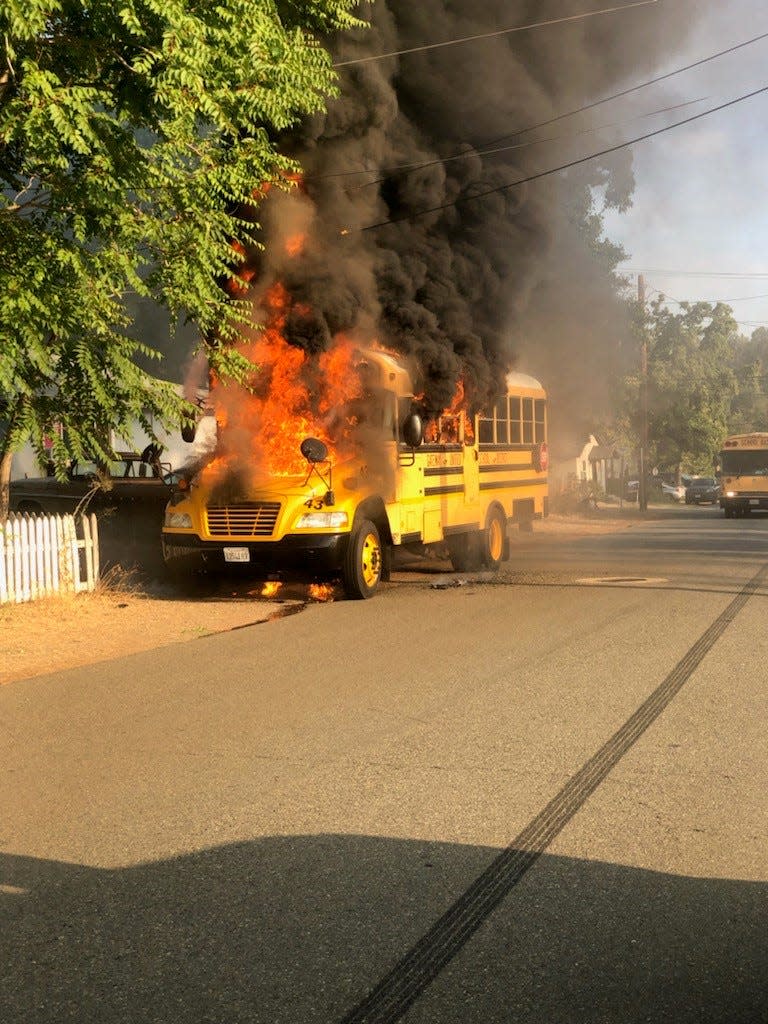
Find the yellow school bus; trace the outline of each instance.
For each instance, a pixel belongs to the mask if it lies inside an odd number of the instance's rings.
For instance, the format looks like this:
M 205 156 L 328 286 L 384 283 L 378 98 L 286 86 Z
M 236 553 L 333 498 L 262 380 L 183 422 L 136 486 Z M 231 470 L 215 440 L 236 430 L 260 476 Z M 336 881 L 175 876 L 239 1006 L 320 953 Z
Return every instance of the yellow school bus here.
M 307 470 L 300 476 L 266 478 L 250 482 L 246 492 L 223 500 L 200 474 L 172 496 L 165 513 L 162 544 L 166 565 L 175 574 L 240 564 L 268 574 L 314 578 L 340 577 L 347 597 L 371 598 L 381 581 L 389 579 L 393 548 L 445 544 L 456 571 L 495 570 L 509 555 L 508 531 L 512 523 L 524 528 L 547 513 L 547 395 L 538 380 L 516 372 L 507 377 L 507 392 L 491 409 L 470 419 L 463 411 L 448 412 L 425 425 L 417 413 L 411 378 L 405 367 L 385 351 L 367 350 L 359 355 L 366 377 L 365 414 L 354 455 L 334 460 L 326 444 L 310 436 L 300 443 Z
M 724 441 L 718 457 L 721 489 L 719 502 L 726 518 L 748 515 L 754 509 L 768 509 L 768 432 L 754 432 L 730 436 Z

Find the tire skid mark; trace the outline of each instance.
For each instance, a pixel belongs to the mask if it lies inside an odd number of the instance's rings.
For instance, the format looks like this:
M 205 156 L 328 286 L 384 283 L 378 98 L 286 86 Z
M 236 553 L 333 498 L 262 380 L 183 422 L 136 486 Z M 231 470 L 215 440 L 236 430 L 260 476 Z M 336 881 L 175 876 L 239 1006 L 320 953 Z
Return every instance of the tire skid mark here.
M 625 722 L 581 768 L 422 937 L 358 1004 L 342 1018 L 341 1024 L 395 1024 L 455 956 L 569 822 L 624 756 L 670 704 L 720 637 L 768 575 L 766 562 L 685 654 L 663 681 Z

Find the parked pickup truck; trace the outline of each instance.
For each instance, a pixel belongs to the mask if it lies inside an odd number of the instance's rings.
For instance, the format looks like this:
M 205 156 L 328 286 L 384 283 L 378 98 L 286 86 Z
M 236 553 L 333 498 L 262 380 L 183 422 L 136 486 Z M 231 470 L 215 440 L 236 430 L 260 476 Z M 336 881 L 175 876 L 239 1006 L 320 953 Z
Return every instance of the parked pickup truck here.
M 93 462 L 72 464 L 64 481 L 58 480 L 54 475 L 12 481 L 10 485 L 10 509 L 17 512 L 60 514 L 82 511 L 101 513 L 110 512 L 132 505 L 155 504 L 162 509 L 177 475 L 172 472 L 170 465 L 162 465 L 149 451 L 144 453 L 120 452 L 115 459 L 106 465 Z
M 95 513 L 98 519 L 102 568 L 120 563 L 125 569 L 135 566 L 154 574 L 162 573 L 162 559 L 160 539 L 164 510 L 180 474 L 172 471 L 170 465 L 162 464 L 152 452 L 145 453 L 121 452 L 107 465 L 92 462 L 72 464 L 64 482 L 52 476 L 20 479 L 10 482 L 10 511 L 32 515 Z
M 713 477 L 692 477 L 688 482 L 685 491 L 685 504 L 699 504 L 706 503 L 717 504 L 720 496 L 720 488 L 717 480 Z

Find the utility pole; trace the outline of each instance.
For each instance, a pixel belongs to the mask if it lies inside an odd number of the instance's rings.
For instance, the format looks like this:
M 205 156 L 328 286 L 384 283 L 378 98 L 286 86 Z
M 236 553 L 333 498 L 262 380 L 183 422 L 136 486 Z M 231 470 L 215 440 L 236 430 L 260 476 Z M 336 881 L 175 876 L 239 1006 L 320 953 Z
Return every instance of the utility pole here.
M 639 509 L 643 512 L 647 511 L 648 503 L 647 487 L 648 465 L 648 353 L 646 328 L 643 321 L 642 328 L 640 359 L 640 396 L 641 414 L 639 464 L 639 490 L 638 497 Z M 643 318 L 645 310 L 645 283 L 643 275 L 638 275 L 638 300 Z

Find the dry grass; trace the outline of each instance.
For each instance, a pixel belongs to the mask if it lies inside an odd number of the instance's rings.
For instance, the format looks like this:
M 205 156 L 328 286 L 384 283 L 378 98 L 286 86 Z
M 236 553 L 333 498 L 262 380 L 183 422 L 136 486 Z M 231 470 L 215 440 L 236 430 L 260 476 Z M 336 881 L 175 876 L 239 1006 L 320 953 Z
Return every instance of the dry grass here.
M 246 601 L 169 599 L 146 592 L 135 575 L 120 572 L 107 577 L 94 593 L 52 597 L 17 605 L 0 605 L 0 684 L 122 656 L 264 620 L 277 608 L 268 602 Z

